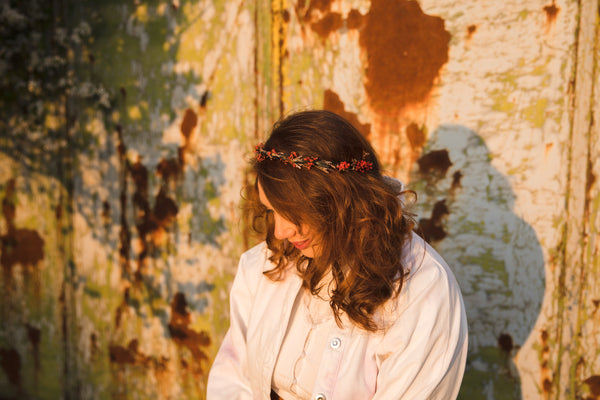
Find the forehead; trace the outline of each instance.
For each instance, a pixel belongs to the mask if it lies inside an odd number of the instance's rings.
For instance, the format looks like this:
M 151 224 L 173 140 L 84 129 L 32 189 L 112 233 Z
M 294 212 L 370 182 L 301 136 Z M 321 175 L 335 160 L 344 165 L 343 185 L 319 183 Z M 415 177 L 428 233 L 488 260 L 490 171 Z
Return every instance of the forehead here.
M 257 181 L 257 185 L 259 198 L 260 202 L 268 208 L 272 208 L 272 207 L 266 196 L 262 187 L 259 181 Z

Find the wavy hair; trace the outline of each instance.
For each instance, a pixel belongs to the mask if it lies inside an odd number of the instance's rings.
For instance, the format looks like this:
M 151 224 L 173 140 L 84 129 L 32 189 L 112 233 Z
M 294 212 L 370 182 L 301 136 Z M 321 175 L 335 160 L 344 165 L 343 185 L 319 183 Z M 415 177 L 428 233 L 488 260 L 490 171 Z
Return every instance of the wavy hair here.
M 256 182 L 248 186 L 246 216 L 256 232 L 264 235 L 275 267 L 263 273 L 272 280 L 280 280 L 289 266 L 294 264 L 306 287 L 314 295 L 318 295 L 326 285 L 330 295 L 329 302 L 337 322 L 341 326 L 341 316 L 344 312 L 352 322 L 369 331 L 380 329 L 373 317 L 378 308 L 400 292 L 407 272 L 402 263 L 402 250 L 415 224 L 413 218 L 405 211 L 398 197 L 401 193 L 382 176 L 379 162 L 371 145 L 348 121 L 329 111 L 318 110 L 300 112 L 288 116 L 275 124 L 264 147 L 287 153 L 293 152 L 338 163 L 355 159 L 360 160 L 367 153 L 366 160 L 374 165 L 370 171 L 362 173 L 357 171 L 327 172 L 316 169 L 296 168 L 279 160 L 254 160 L 252 166 L 256 176 Z M 259 201 L 257 191 L 258 181 L 274 209 L 287 220 L 297 225 L 306 224 L 316 233 L 319 248 L 313 259 L 305 257 L 292 244 L 274 237 L 274 224 L 272 216 Z M 332 279 L 327 283 L 324 278 L 330 274 Z

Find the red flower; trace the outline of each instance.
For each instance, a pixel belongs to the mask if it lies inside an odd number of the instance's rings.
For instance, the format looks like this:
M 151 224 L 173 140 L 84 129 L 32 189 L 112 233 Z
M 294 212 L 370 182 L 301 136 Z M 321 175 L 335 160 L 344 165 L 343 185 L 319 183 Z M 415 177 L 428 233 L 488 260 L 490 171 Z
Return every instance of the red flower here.
M 358 161 L 357 161 L 355 166 L 355 170 L 361 172 L 365 172 L 370 170 L 373 168 L 373 164 L 370 162 L 364 160 L 360 160 Z
M 337 167 L 339 171 L 341 171 L 346 170 L 350 168 L 350 163 L 349 163 L 346 161 L 341 161 Z

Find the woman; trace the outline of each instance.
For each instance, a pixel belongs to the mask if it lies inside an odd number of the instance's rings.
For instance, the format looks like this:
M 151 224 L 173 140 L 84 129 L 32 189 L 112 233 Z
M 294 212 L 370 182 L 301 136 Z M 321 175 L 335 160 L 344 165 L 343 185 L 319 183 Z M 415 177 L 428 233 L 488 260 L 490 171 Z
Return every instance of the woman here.
M 208 399 L 386 399 L 453 399 L 457 396 L 464 370 L 467 347 L 467 328 L 463 302 L 457 282 L 444 260 L 420 238 L 413 233 L 414 222 L 403 210 L 401 183 L 381 175 L 379 163 L 371 146 L 349 122 L 328 111 L 307 111 L 291 115 L 276 124 L 267 142 L 256 147 L 253 168 L 258 179 L 250 191 L 250 215 L 255 229 L 265 228 L 265 241 L 243 254 L 230 294 L 231 324 L 209 374 Z

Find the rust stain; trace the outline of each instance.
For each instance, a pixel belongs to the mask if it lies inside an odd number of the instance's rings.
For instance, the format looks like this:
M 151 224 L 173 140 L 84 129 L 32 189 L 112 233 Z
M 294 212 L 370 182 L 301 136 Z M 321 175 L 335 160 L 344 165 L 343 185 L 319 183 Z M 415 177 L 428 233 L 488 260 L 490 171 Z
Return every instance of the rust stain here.
M 146 258 L 149 252 L 149 247 L 147 239 L 147 235 L 157 227 L 151 216 L 150 204 L 148 198 L 148 170 L 138 159 L 134 164 L 130 166 L 130 174 L 133 180 L 135 188 L 132 201 L 134 208 L 134 221 L 138 232 L 140 248 L 139 253 L 137 256 L 138 265 L 137 269 L 134 273 L 136 281 L 141 281 L 145 264 Z
M 462 187 L 461 181 L 463 176 L 462 172 L 460 171 L 455 171 L 453 175 L 452 183 L 450 189 L 451 193 L 454 193 L 458 188 Z
M 201 349 L 210 345 L 211 341 L 210 337 L 207 332 L 203 331 L 198 332 L 190 328 L 191 316 L 187 309 L 187 302 L 184 294 L 178 291 L 174 296 L 171 303 L 171 315 L 168 327 L 172 340 L 179 346 L 187 348 L 191 352 L 192 356 L 193 367 L 192 372 L 195 374 L 203 374 L 205 370 L 202 365 L 208 361 L 208 355 Z M 187 362 L 182 358 L 182 365 L 187 366 Z
M 337 13 L 326 13 L 325 17 L 315 22 L 311 23 L 311 29 L 321 37 L 322 39 L 326 39 L 331 33 L 336 31 L 341 28 L 344 24 L 341 14 Z
M 592 314 L 596 314 L 600 305 L 600 299 L 592 299 L 593 309 Z
M 138 255 L 138 268 L 136 272 L 136 276 L 139 280 L 142 276 L 146 258 L 150 250 L 150 244 L 148 240 L 151 239 L 154 245 L 157 246 L 164 244 L 168 227 L 173 221 L 178 211 L 178 207 L 175 201 L 168 196 L 166 191 L 168 180 L 173 176 L 178 176 L 180 171 L 180 164 L 173 160 L 162 160 L 157 167 L 158 174 L 162 176 L 164 182 L 154 200 L 154 207 L 151 209 L 149 197 L 148 170 L 139 160 L 130 167 L 130 173 L 135 185 L 135 190 L 133 196 L 133 204 L 135 208 L 135 223 L 138 231 L 140 244 L 140 252 Z
M 419 168 L 419 172 L 424 175 L 432 176 L 435 178 L 442 178 L 446 176 L 447 171 L 452 164 L 451 160 L 450 162 L 448 151 L 445 149 L 440 150 L 434 150 L 427 153 L 420 157 L 417 161 Z
M 429 242 L 439 241 L 445 238 L 447 234 L 444 228 L 443 223 L 444 218 L 449 214 L 449 210 L 446 204 L 446 200 L 443 199 L 435 203 L 430 218 L 419 220 L 419 224 L 425 238 Z
M 143 354 L 139 350 L 139 343 L 138 339 L 132 339 L 126 347 L 114 344 L 109 345 L 109 356 L 111 363 L 123 365 L 127 364 L 134 365 L 139 365 L 148 367 L 152 365 L 153 358 Z
M 365 18 L 364 17 L 358 10 L 354 9 L 353 9 L 349 12 L 348 16 L 346 20 L 346 24 L 347 28 L 352 30 L 352 29 L 356 30 L 360 29 L 364 26 L 365 22 Z
M 552 149 L 554 145 L 554 143 L 547 143 L 545 146 L 545 156 L 547 157 L 549 153 Z
M 19 354 L 15 349 L 11 348 L 0 348 L 0 363 L 4 372 L 8 379 L 12 384 L 18 388 L 21 388 L 21 358 Z
M 364 17 L 358 10 L 352 9 L 345 20 L 341 13 L 331 12 L 331 1 L 327 0 L 314 1 L 310 1 L 307 8 L 306 2 L 302 0 L 296 4 L 295 9 L 297 15 L 300 22 L 309 24 L 310 28 L 324 40 L 332 33 L 345 26 L 349 29 L 360 29 L 364 24 Z
M 594 396 L 595 399 L 600 398 L 600 376 L 598 375 L 594 375 L 584 380 L 584 383 L 588 386 L 590 393 Z
M 331 7 L 332 0 L 310 0 L 309 3 L 310 4 L 309 9 L 312 10 L 318 10 L 324 13 L 328 11 L 332 8 Z M 301 3 L 306 3 L 302 0 L 301 0 Z
M 477 25 L 469 25 L 467 28 L 467 35 L 466 33 L 467 40 L 470 40 L 477 29 Z
M 551 5 L 546 5 L 548 6 L 543 7 L 543 9 L 546 15 L 547 23 L 551 26 L 555 21 L 560 10 L 556 5 L 554 1 L 553 1 Z
M 366 25 L 360 32 L 359 42 L 366 56 L 367 66 L 365 87 L 372 108 L 381 113 L 395 113 L 409 104 L 422 102 L 427 99 L 443 65 L 448 61 L 448 54 L 450 35 L 445 29 L 443 18 L 425 15 L 416 1 L 397 1 L 373 0 L 369 12 L 366 16 Z
M 163 180 L 167 182 L 171 180 L 172 178 L 177 179 L 181 176 L 182 170 L 182 164 L 176 159 L 166 159 L 162 158 L 158 164 L 156 170 L 157 174 L 163 178 Z M 183 152 L 180 151 L 180 159 L 183 158 Z
M 102 210 L 101 215 L 104 221 L 104 222 L 108 222 L 108 221 L 110 218 L 110 206 L 109 202 L 105 200 L 105 201 L 102 202 Z
M 28 278 L 29 269 L 36 267 L 40 261 L 44 260 L 44 240 L 37 231 L 29 229 L 23 229 L 17 228 L 15 223 L 16 213 L 16 183 L 15 179 L 11 179 L 7 182 L 5 196 L 2 201 L 2 210 L 3 216 L 6 222 L 6 233 L 0 236 L 0 247 L 2 252 L 0 256 L 0 264 L 2 265 L 4 278 L 6 287 L 10 287 L 10 283 L 12 280 L 12 270 L 15 265 L 20 265 L 24 268 L 25 274 L 25 278 Z M 41 284 L 39 276 L 34 275 L 34 288 L 39 291 Z
M 198 121 L 198 117 L 196 113 L 191 109 L 189 108 L 185 110 L 183 119 L 181 125 L 181 132 L 184 137 L 186 141 L 189 140 L 193 130 L 197 125 Z
M 117 148 L 121 169 L 119 179 L 120 191 L 119 195 L 120 215 L 119 246 L 120 263 L 122 271 L 122 275 L 126 276 L 130 274 L 131 270 L 129 259 L 131 248 L 131 235 L 127 218 L 127 212 L 128 202 L 127 198 L 128 188 L 128 181 L 127 176 L 129 162 L 128 161 L 126 155 L 127 150 L 123 138 L 122 126 L 117 125 L 116 128 L 118 143 Z
M 200 100 L 199 105 L 202 110 L 206 108 L 208 100 L 209 100 L 211 95 L 210 91 L 206 90 L 208 91 L 204 91 L 202 95 Z
M 40 329 L 28 324 L 25 325 L 27 331 L 27 335 L 30 343 L 31 343 L 33 351 L 34 364 L 36 372 L 38 372 L 40 368 L 40 352 L 39 350 L 41 338 L 41 331 Z
M 170 225 L 173 223 L 178 212 L 178 206 L 174 200 L 167 196 L 166 191 L 163 186 L 156 197 L 152 215 L 155 224 L 151 225 L 155 228 L 152 231 L 152 241 L 155 246 L 159 246 L 165 244 L 167 236 L 167 231 Z
M 371 130 L 371 125 L 367 123 L 365 124 L 360 123 L 357 113 L 352 113 L 345 110 L 345 106 L 339 97 L 333 90 L 327 89 L 324 93 L 324 109 L 334 112 L 348 120 L 363 136 L 368 138 Z
M 593 167 L 591 159 L 588 159 L 587 171 L 586 178 L 586 209 L 589 210 L 589 204 L 591 203 L 592 199 L 592 192 L 596 182 L 596 177 L 593 171 Z
M 91 333 L 90 336 L 89 347 L 90 345 L 90 354 L 93 359 L 99 352 L 99 347 L 97 335 L 95 333 Z
M 417 154 L 420 153 L 426 141 L 425 133 L 425 129 L 419 128 L 417 124 L 413 122 L 406 127 L 406 134 L 413 153 Z
M 117 330 L 120 326 L 123 314 L 127 311 L 129 301 L 130 297 L 129 292 L 129 287 L 126 287 L 123 292 L 123 299 L 117 308 L 115 312 L 115 327 Z
M 498 345 L 501 351 L 506 354 L 508 355 L 513 350 L 514 346 L 513 339 L 511 335 L 504 333 L 500 335 L 499 336 L 497 340 L 498 344 Z
M 541 386 L 544 394 L 544 398 L 549 398 L 552 392 L 553 381 L 552 380 L 552 371 L 549 364 L 550 362 L 550 357 L 549 336 L 548 331 L 544 329 L 540 333 L 540 354 L 539 358 L 541 362 Z

